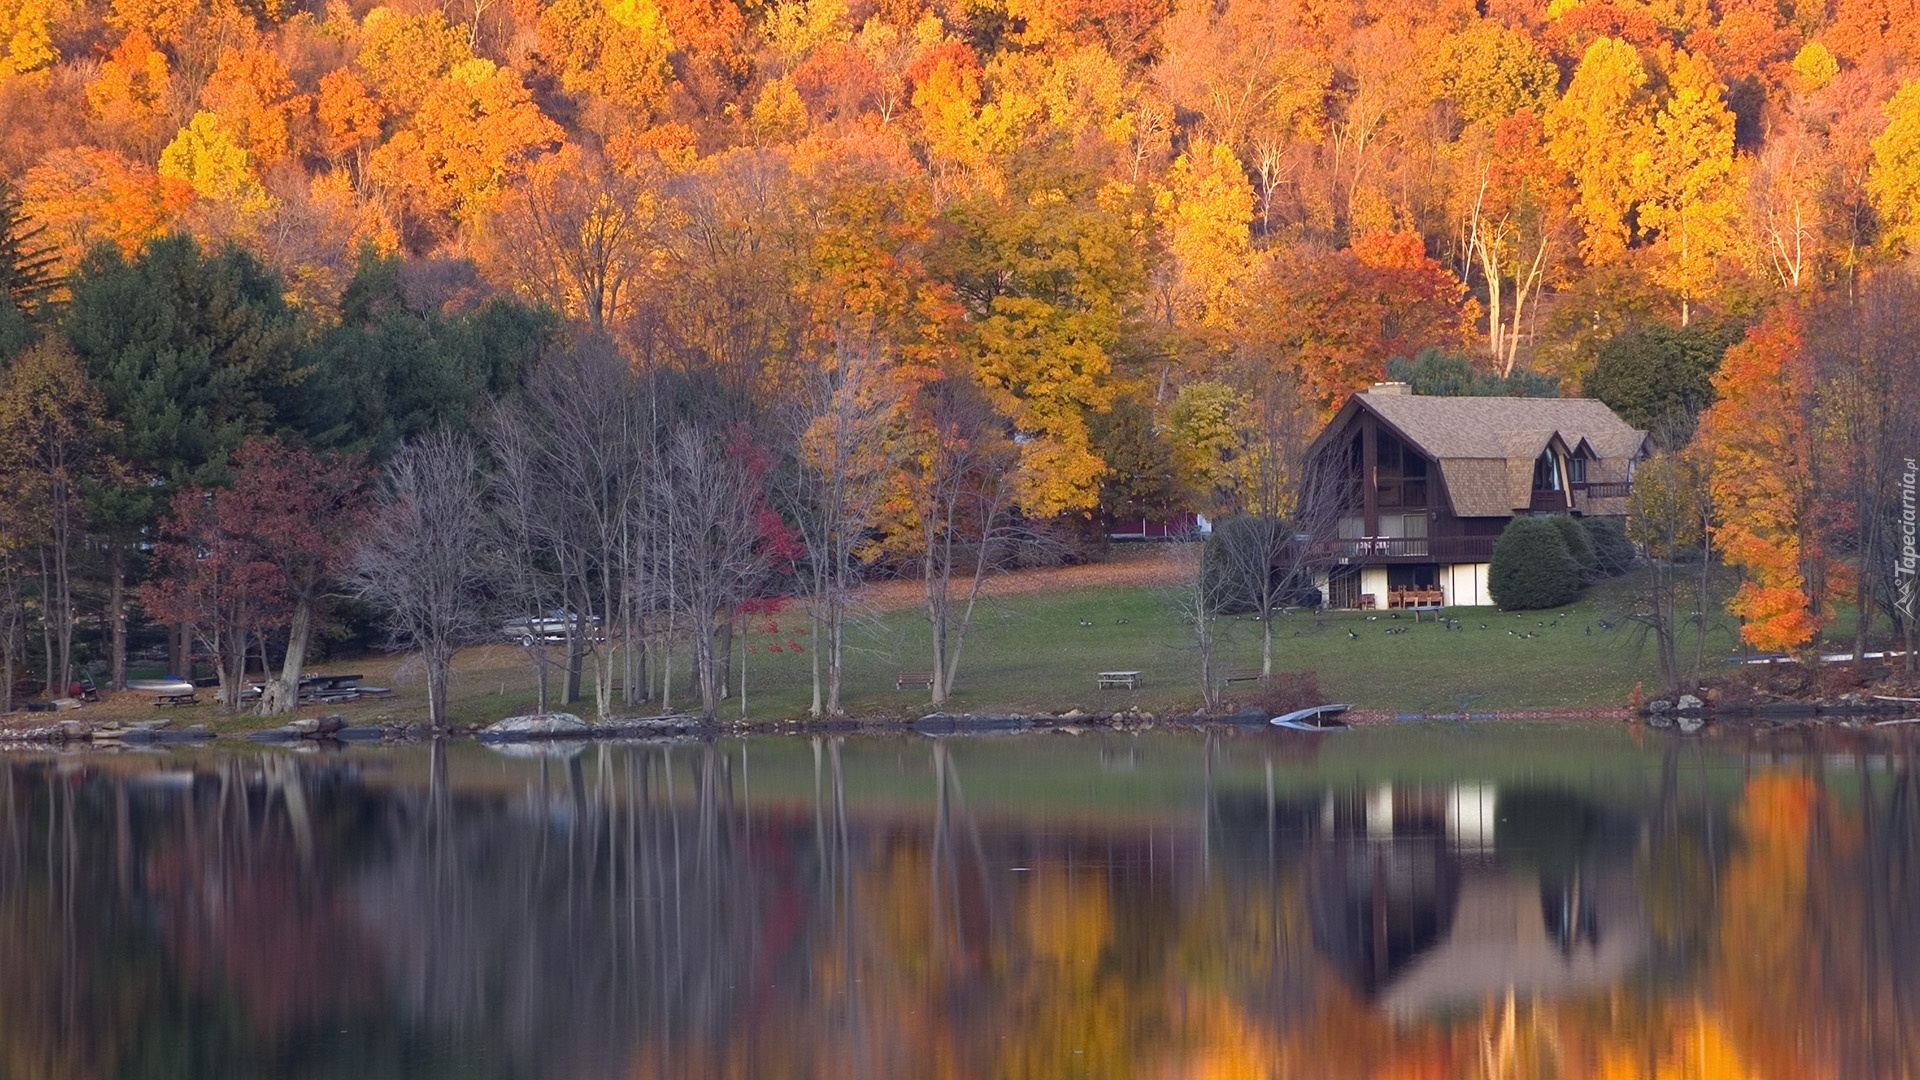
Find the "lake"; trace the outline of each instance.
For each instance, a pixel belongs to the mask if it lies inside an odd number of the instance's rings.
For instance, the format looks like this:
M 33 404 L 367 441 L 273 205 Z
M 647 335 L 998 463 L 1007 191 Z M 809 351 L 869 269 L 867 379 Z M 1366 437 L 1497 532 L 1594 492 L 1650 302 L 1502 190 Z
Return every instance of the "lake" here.
M 1702 738 L 1608 724 L 1399 724 L 1324 736 L 1262 730 L 1048 733 L 989 738 L 799 737 L 501 752 L 474 743 L 313 753 L 221 748 L 162 754 L 9 755 L 0 762 L 0 1070 L 7 1080 L 114 1078 L 1253 1077 L 1896 1077 L 1920 1071 L 1920 804 L 1911 731 L 1712 729 Z

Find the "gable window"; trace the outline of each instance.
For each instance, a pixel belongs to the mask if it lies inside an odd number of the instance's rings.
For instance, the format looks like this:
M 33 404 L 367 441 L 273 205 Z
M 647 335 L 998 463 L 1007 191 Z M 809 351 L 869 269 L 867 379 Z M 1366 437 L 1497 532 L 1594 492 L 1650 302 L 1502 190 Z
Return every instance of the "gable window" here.
M 1378 505 L 1384 508 L 1400 508 L 1419 509 L 1428 506 L 1426 486 L 1428 462 L 1418 452 L 1406 446 L 1385 431 L 1378 433 L 1375 483 L 1378 495 Z
M 1552 449 L 1548 448 L 1536 460 L 1534 469 L 1533 486 L 1534 491 L 1561 491 L 1561 482 L 1559 470 Z
M 1568 472 L 1569 482 L 1576 485 L 1588 483 L 1587 470 L 1588 459 L 1582 455 L 1577 455 L 1568 459 Z

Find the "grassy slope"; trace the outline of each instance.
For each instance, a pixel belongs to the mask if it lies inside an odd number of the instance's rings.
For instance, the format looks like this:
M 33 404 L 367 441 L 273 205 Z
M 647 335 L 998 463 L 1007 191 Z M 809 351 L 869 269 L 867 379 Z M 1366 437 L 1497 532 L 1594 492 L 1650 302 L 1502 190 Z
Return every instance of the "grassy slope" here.
M 1583 707 L 1620 705 L 1635 682 L 1658 683 L 1653 658 L 1608 611 L 1606 596 L 1591 596 L 1561 611 L 1516 615 L 1465 607 L 1450 612 L 1465 629 L 1450 631 L 1433 622 L 1347 612 L 1278 616 L 1275 626 L 1275 669 L 1315 671 L 1325 694 L 1370 708 L 1409 711 Z M 1198 661 L 1190 637 L 1167 592 L 1135 588 L 1093 588 L 1004 598 L 981 610 L 963 657 L 955 709 L 1111 709 L 1130 703 L 1156 710 L 1196 706 Z M 928 633 L 917 611 L 891 611 L 851 637 L 857 648 L 847 667 L 848 704 L 855 712 L 882 711 L 922 699 L 919 693 L 890 690 L 896 670 L 926 666 Z M 750 656 L 749 693 L 757 714 L 786 715 L 807 705 L 806 658 L 783 654 Z M 1249 617 L 1225 622 L 1217 662 L 1221 667 L 1258 664 L 1261 626 Z M 1137 692 L 1095 689 L 1095 672 L 1107 669 L 1139 669 L 1145 685 Z
M 1452 608 L 1459 632 L 1378 612 L 1297 613 L 1276 618 L 1275 669 L 1315 671 L 1327 697 L 1387 711 L 1502 710 L 1620 706 L 1636 682 L 1658 685 L 1654 657 L 1618 615 L 1620 585 L 1601 585 L 1567 609 L 1517 616 L 1488 609 Z M 1190 711 L 1199 704 L 1196 657 L 1172 587 L 1137 584 L 1084 584 L 1104 580 L 1097 574 L 1006 580 L 999 595 L 982 600 L 965 647 L 952 711 L 1107 711 L 1134 705 L 1157 712 Z M 896 590 L 849 631 L 844 703 L 853 715 L 919 715 L 928 705 L 924 690 L 893 690 L 896 672 L 928 667 L 929 633 L 910 590 Z M 751 717 L 770 720 L 803 716 L 810 700 L 810 656 L 804 614 L 792 610 L 757 622 L 744 643 Z M 532 665 L 517 647 L 491 644 L 463 653 L 453 691 L 455 716 L 464 723 L 484 723 L 522 709 L 533 701 Z M 396 658 L 370 657 L 323 666 L 326 671 L 354 671 L 397 692 L 389 699 L 339 707 L 353 722 L 424 716 L 424 694 L 417 668 Z M 1222 667 L 1258 664 L 1260 624 L 1244 617 L 1224 621 L 1216 664 Z M 180 722 L 211 722 L 224 731 L 260 726 L 258 717 L 222 717 L 209 707 L 167 711 Z M 1096 671 L 1137 668 L 1145 684 L 1137 691 L 1096 689 Z M 154 715 L 148 695 L 127 694 L 89 714 Z M 1709 655 L 1722 656 L 1735 649 L 1731 627 L 1722 619 L 1711 623 Z M 686 706 L 684 654 L 676 656 L 675 707 Z M 723 718 L 740 715 L 735 699 L 722 706 Z

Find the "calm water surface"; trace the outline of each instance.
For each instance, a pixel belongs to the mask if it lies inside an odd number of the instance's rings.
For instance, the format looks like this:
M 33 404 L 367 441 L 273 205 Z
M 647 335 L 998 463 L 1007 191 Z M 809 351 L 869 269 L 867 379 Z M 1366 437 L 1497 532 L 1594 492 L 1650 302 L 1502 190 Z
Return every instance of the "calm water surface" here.
M 1715 732 L 1702 739 L 1590 726 L 1399 726 L 1330 737 L 1251 732 L 751 740 L 506 756 L 486 748 L 7 757 L 0 769 L 0 1078 L 52 1078 L 1311 1077 L 1900 1077 L 1920 1072 L 1920 746 L 1899 735 Z

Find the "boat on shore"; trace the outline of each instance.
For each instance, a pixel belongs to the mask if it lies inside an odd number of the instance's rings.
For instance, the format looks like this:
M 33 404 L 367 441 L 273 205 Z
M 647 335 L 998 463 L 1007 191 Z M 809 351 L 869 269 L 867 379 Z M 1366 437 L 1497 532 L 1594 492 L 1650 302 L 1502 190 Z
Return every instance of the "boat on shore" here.
M 193 682 L 182 679 L 129 679 L 126 683 L 128 689 L 134 691 L 163 694 L 192 694 L 196 688 Z
M 1347 704 L 1326 704 L 1301 709 L 1270 719 L 1273 726 L 1299 731 L 1314 732 L 1348 731 L 1352 726 L 1339 717 L 1352 707 Z

